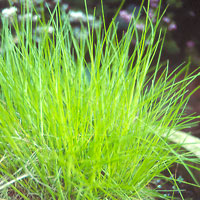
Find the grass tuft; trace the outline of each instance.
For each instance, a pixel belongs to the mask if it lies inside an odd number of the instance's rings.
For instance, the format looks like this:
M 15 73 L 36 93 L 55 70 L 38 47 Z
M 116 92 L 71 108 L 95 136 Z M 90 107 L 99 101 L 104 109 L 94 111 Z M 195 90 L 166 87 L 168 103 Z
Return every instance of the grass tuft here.
M 199 74 L 187 74 L 183 80 L 175 81 L 179 74 L 175 72 L 168 73 L 169 65 L 162 68 L 159 62 L 159 57 L 153 75 L 149 73 L 157 51 L 160 56 L 163 44 L 162 33 L 158 29 L 158 22 L 154 25 L 147 15 L 145 28 L 140 36 L 136 28 L 137 19 L 132 19 L 126 33 L 118 40 L 117 25 L 113 20 L 107 30 L 100 25 L 97 29 L 91 28 L 88 23 L 88 37 L 84 39 L 76 39 L 67 16 L 60 13 L 59 9 L 54 11 L 49 22 L 42 24 L 46 28 L 41 34 L 39 43 L 35 41 L 31 23 L 14 23 L 15 31 L 18 38 L 18 44 L 14 43 L 12 34 L 7 19 L 3 19 L 3 28 L 1 34 L 2 47 L 3 51 L 0 56 L 0 176 L 0 189 L 2 195 L 11 189 L 17 194 L 25 199 L 116 199 L 142 199 L 159 194 L 147 190 L 147 186 L 153 178 L 157 176 L 175 162 L 185 163 L 188 159 L 188 154 L 179 153 L 180 145 L 168 143 L 168 138 L 174 130 L 180 130 L 187 126 L 195 117 L 185 115 L 184 110 L 190 96 L 186 88 Z M 130 49 L 133 39 L 137 39 L 135 46 L 130 56 Z M 53 27 L 54 31 L 51 36 L 47 31 L 49 26 Z M 185 66 L 181 72 L 187 71 L 189 66 Z M 163 71 L 159 77 L 158 71 Z

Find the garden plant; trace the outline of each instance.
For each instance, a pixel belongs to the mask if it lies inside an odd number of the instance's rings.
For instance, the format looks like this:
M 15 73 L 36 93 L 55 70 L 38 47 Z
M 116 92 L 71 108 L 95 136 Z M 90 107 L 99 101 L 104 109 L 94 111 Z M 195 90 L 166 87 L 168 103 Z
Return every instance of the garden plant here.
M 106 27 L 102 8 L 102 18 L 98 28 L 88 22 L 87 38 L 76 38 L 74 34 L 67 15 L 59 10 L 58 4 L 47 23 L 43 18 L 38 24 L 46 27 L 41 33 L 39 42 L 34 41 L 34 32 L 32 28 L 32 19 L 22 20 L 19 24 L 16 18 L 2 18 L 3 26 L 1 33 L 0 75 L 0 198 L 9 199 L 40 199 L 44 200 L 89 199 L 151 199 L 158 197 L 165 199 L 173 198 L 159 193 L 149 185 L 153 178 L 161 176 L 168 179 L 161 174 L 164 170 L 170 171 L 170 166 L 175 162 L 184 165 L 194 180 L 194 185 L 199 188 L 198 183 L 191 171 L 192 165 L 188 166 L 187 161 L 195 163 L 199 162 L 191 153 L 185 152 L 181 149 L 181 144 L 174 144 L 168 141 L 168 137 L 175 131 L 191 126 L 194 115 L 185 115 L 186 105 L 192 93 L 188 93 L 187 87 L 199 74 L 188 74 L 189 64 L 178 66 L 172 73 L 168 73 L 169 65 L 161 66 L 160 61 L 165 32 L 158 28 L 162 15 L 158 8 L 156 16 L 156 23 L 152 24 L 152 20 L 147 14 L 144 28 L 142 34 L 138 34 L 136 25 L 140 15 L 134 16 L 130 22 L 127 32 L 119 40 L 117 34 L 117 25 L 114 17 L 109 27 Z M 22 12 L 35 12 L 32 6 L 27 3 L 26 7 L 22 7 Z M 175 81 L 181 73 L 185 73 L 185 79 Z M 13 40 L 13 30 L 16 34 L 18 39 L 17 45 Z M 181 197 L 181 192 L 174 177 L 173 181 Z M 51 35 L 47 31 L 50 26 L 54 28 Z M 130 50 L 134 38 L 135 42 L 134 48 Z M 141 6 L 140 10 L 149 11 Z M 85 13 L 88 17 L 87 5 Z

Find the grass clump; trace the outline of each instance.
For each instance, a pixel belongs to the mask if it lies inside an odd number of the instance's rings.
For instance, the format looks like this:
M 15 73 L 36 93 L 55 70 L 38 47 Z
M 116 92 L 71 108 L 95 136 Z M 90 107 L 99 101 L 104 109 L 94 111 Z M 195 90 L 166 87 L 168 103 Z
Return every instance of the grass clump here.
M 88 29 L 89 33 L 87 39 L 79 40 L 75 38 L 67 16 L 62 23 L 59 12 L 55 11 L 56 20 L 52 17 L 45 27 L 51 26 L 55 29 L 51 36 L 45 30 L 41 35 L 41 39 L 39 43 L 34 42 L 31 22 L 15 23 L 15 30 L 19 41 L 17 45 L 13 42 L 13 37 L 6 20 L 3 20 L 3 29 L 1 35 L 2 46 L 4 50 L 0 56 L 0 175 L 0 188 L 2 194 L 11 189 L 25 199 L 132 199 L 136 198 L 143 199 L 148 196 L 159 195 L 147 190 L 148 183 L 175 162 L 183 163 L 188 159 L 187 155 L 178 153 L 179 145 L 168 143 L 167 138 L 174 129 L 179 130 L 185 127 L 193 117 L 184 115 L 184 109 L 190 95 L 186 95 L 186 87 L 197 75 L 189 74 L 181 81 L 175 82 L 176 78 L 180 73 L 168 73 L 168 65 L 164 68 L 161 76 L 157 78 L 158 71 L 162 70 L 159 61 L 161 50 L 160 51 L 153 75 L 149 76 L 149 69 L 156 52 L 159 48 L 162 49 L 161 33 L 157 29 L 160 19 L 154 26 L 147 15 L 146 20 L 146 26 L 140 38 L 135 26 L 137 19 L 132 20 L 127 31 L 119 41 L 117 35 L 117 26 L 113 20 L 108 28 Z M 133 52 L 129 56 L 129 51 L 133 37 L 137 39 Z M 187 71 L 187 66 L 180 71 Z

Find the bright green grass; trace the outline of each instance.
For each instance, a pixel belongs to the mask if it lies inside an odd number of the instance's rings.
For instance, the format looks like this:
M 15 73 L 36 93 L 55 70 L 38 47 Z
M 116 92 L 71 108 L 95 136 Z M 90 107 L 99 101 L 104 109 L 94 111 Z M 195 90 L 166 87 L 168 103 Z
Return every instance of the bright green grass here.
M 146 188 L 147 184 L 157 175 L 176 161 L 182 163 L 190 159 L 190 155 L 177 153 L 180 145 L 171 144 L 161 135 L 171 134 L 171 130 L 184 128 L 193 117 L 184 115 L 184 109 L 190 95 L 186 96 L 186 86 L 199 75 L 186 75 L 183 80 L 175 82 L 179 72 L 168 73 L 168 66 L 161 67 L 159 63 L 159 57 L 152 76 L 149 75 L 149 70 L 156 51 L 160 56 L 162 47 L 161 32 L 157 30 L 159 21 L 153 26 L 149 18 L 146 18 L 146 28 L 140 38 L 135 26 L 135 22 L 130 24 L 129 29 L 119 42 L 117 35 L 117 26 L 113 21 L 107 30 L 103 27 L 96 30 L 90 30 L 87 40 L 77 40 L 67 19 L 59 27 L 60 19 L 58 14 L 55 21 L 51 19 L 48 24 L 53 26 L 55 30 L 52 37 L 45 31 L 40 42 L 37 46 L 32 37 L 31 20 L 28 24 L 23 23 L 19 26 L 14 25 L 20 42 L 15 46 L 10 29 L 5 19 L 1 36 L 3 52 L 0 56 L 0 194 L 5 196 L 9 188 L 15 191 L 25 199 L 72 199 L 146 199 L 158 195 Z M 129 55 L 132 38 L 136 38 L 136 45 L 131 55 Z M 159 69 L 163 71 L 161 76 L 157 79 L 157 73 Z M 181 72 L 187 71 L 188 67 L 182 67 Z

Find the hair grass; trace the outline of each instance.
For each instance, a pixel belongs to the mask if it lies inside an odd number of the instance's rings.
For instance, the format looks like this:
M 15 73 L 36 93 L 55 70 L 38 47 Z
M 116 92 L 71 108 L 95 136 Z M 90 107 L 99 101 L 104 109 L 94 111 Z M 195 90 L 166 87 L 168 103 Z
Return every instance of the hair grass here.
M 10 188 L 25 199 L 125 199 L 142 199 L 161 195 L 146 188 L 152 179 L 175 162 L 185 163 L 191 155 L 179 152 L 181 145 L 168 142 L 167 138 L 173 131 L 187 127 L 190 121 L 196 117 L 184 115 L 185 106 L 190 96 L 186 88 L 199 74 L 187 74 L 183 80 L 175 81 L 180 73 L 168 72 L 168 65 L 162 68 L 159 62 L 163 44 L 162 35 L 158 28 L 160 18 L 157 19 L 157 23 L 153 25 L 150 18 L 146 17 L 145 29 L 140 37 L 135 25 L 138 19 L 132 19 L 126 32 L 119 41 L 117 34 L 117 25 L 113 20 L 107 30 L 100 25 L 98 29 L 88 27 L 88 39 L 76 39 L 68 18 L 55 9 L 48 23 L 42 25 L 46 27 L 51 26 L 55 27 L 52 36 L 45 30 L 41 35 L 40 43 L 35 43 L 31 21 L 14 24 L 19 43 L 15 45 L 8 22 L 4 19 L 1 37 L 3 52 L 0 56 L 0 186 L 2 194 Z M 149 70 L 157 51 L 159 56 L 154 73 L 150 75 Z M 132 38 L 137 39 L 133 52 L 129 55 Z M 190 66 L 182 67 L 181 74 Z M 158 79 L 158 73 L 161 69 L 163 71 Z

